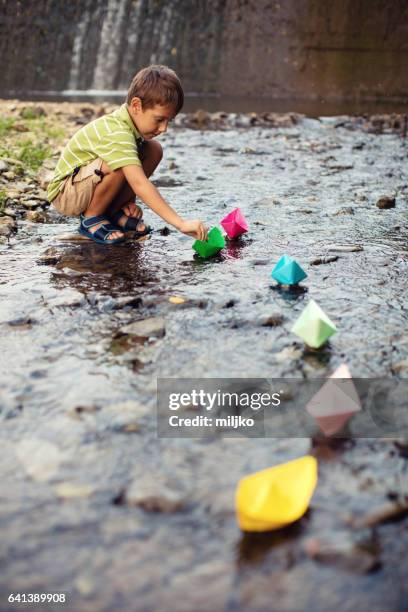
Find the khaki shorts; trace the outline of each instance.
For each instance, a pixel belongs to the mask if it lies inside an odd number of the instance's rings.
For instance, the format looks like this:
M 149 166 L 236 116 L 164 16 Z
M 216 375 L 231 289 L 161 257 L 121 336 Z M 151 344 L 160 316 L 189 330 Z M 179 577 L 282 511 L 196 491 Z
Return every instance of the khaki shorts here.
M 102 180 L 103 174 L 101 171 L 102 159 L 98 158 L 83 166 L 75 173 L 68 176 L 61 184 L 58 194 L 51 204 L 62 214 L 68 216 L 78 216 L 86 210 L 91 202 L 96 185 Z

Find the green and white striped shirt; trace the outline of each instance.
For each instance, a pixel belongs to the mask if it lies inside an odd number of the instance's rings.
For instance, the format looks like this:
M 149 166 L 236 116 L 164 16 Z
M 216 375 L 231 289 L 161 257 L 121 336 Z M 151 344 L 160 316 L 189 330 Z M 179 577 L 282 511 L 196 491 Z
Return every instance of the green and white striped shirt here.
M 82 127 L 67 143 L 56 166 L 53 178 L 48 187 L 47 194 L 50 203 L 58 194 L 61 182 L 68 176 L 72 174 L 77 167 L 81 167 L 99 157 L 108 164 L 112 171 L 125 166 L 133 164 L 140 166 L 141 162 L 138 155 L 138 145 L 142 143 L 143 139 L 137 130 L 128 112 L 126 104 L 123 104 L 120 108 L 109 114 L 99 118 Z

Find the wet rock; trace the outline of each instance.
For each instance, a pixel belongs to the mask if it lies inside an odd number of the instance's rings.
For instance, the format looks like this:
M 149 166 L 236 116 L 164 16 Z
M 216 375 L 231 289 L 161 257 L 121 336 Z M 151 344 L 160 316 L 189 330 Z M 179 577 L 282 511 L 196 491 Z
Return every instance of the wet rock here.
M 34 199 L 31 199 L 27 200 L 21 200 L 21 204 L 26 208 L 30 209 L 34 209 L 40 207 L 42 203 L 41 200 Z
M 300 359 L 303 353 L 301 349 L 297 347 L 291 346 L 285 348 L 274 356 L 277 362 L 282 362 L 294 360 Z
M 26 212 L 25 217 L 26 220 L 31 222 L 38 223 L 47 223 L 48 219 L 47 215 L 43 212 L 38 211 L 34 210 L 30 210 Z
M 394 208 L 396 205 L 396 200 L 395 196 L 383 196 L 377 201 L 376 206 L 380 209 L 387 209 Z
M 328 245 L 327 250 L 331 252 L 342 252 L 346 253 L 351 252 L 359 252 L 364 250 L 363 246 L 359 245 L 340 245 L 334 244 L 329 246 Z
M 0 235 L 5 236 L 9 236 L 15 231 L 17 226 L 15 221 L 12 217 L 8 216 L 4 216 L 0 217 Z
M 400 456 L 405 457 L 403 458 L 408 458 L 408 438 L 404 439 L 401 439 L 394 442 L 395 447 L 398 449 Z
M 160 338 L 165 335 L 165 322 L 164 318 L 160 317 L 152 317 L 146 319 L 134 322 L 121 328 L 120 331 L 122 333 L 131 335 L 137 337 L 143 338 L 147 338 L 151 337 Z
M 18 460 L 28 475 L 33 479 L 40 482 L 46 482 L 55 476 L 58 471 L 62 458 L 62 453 L 55 445 L 45 440 L 36 438 L 33 438 L 20 441 L 17 445 L 16 450 L 16 455 Z
M 135 506 L 139 507 L 148 512 L 167 513 L 173 513 L 182 509 L 185 504 L 185 494 L 171 484 L 159 473 L 146 473 L 135 479 L 126 490 L 121 493 L 115 501 L 120 505 Z
M 254 155 L 258 154 L 256 150 L 252 148 L 247 146 L 248 147 L 244 147 L 239 150 L 239 154 Z
M 408 515 L 408 499 L 404 499 L 404 500 L 387 503 L 372 509 L 364 516 L 360 517 L 351 517 L 348 522 L 355 529 L 363 529 L 370 528 L 383 523 L 398 521 L 402 518 Z
M 51 308 L 56 307 L 76 307 L 80 306 L 85 303 L 85 298 L 83 294 L 73 289 L 65 289 L 61 294 L 49 299 L 48 304 Z
M 76 420 L 80 420 L 82 419 L 82 415 L 93 414 L 101 409 L 97 406 L 95 405 L 80 405 L 75 407 L 67 412 L 68 416 Z
M 138 296 L 125 296 L 117 298 L 113 301 L 112 308 L 114 310 L 118 310 L 127 308 L 132 309 L 140 308 L 143 304 L 143 299 Z
M 166 188 L 170 188 L 179 186 L 183 185 L 183 183 L 171 177 L 164 176 L 157 179 L 153 180 L 153 184 L 154 183 L 156 187 Z
M 0 159 L 0 173 L 6 172 L 10 169 L 9 168 L 8 164 L 4 161 Z
M 32 318 L 28 316 L 23 316 L 25 317 L 19 317 L 15 319 L 8 321 L 7 324 L 11 327 L 21 329 L 23 330 L 30 329 L 35 322 Z
M 210 115 L 207 111 L 200 109 L 199 108 L 191 118 L 191 122 L 196 125 L 200 128 L 207 127 L 209 124 L 211 120 L 211 116 Z
M 333 216 L 352 215 L 354 215 L 354 209 L 351 207 L 345 207 L 340 209 L 333 214 Z
M 330 174 L 352 169 L 354 168 L 354 164 L 329 164 L 328 166 L 327 164 L 327 169 L 331 171 Z
M 310 262 L 310 265 L 319 265 L 328 264 L 337 261 L 339 258 L 340 257 L 337 255 L 332 256 L 318 257 Z
M 205 611 L 211 610 L 224 611 L 229 608 L 234 609 L 229 604 L 233 587 L 234 577 L 231 565 L 225 561 L 214 559 L 197 566 L 188 563 L 183 565 L 184 569 L 180 572 L 173 576 L 168 586 L 168 592 L 171 597 L 170 601 L 178 602 L 173 607 L 170 603 L 169 609 L 176 608 L 178 612 Z M 244 607 L 239 609 L 256 610 L 250 606 Z M 257 612 L 262 608 L 256 607 Z
M 339 532 L 338 533 L 310 539 L 305 542 L 305 551 L 310 558 L 321 563 L 328 565 L 332 565 L 341 569 L 360 574 L 366 574 L 380 567 L 379 547 L 374 539 L 370 536 L 360 540 L 353 538 L 351 534 Z
M 44 167 L 42 168 L 41 168 L 37 175 L 37 179 L 41 188 L 45 190 L 47 189 L 49 184 L 53 178 L 54 172 Z
M 83 498 L 91 496 L 95 491 L 94 487 L 89 485 L 70 483 L 72 482 L 64 482 L 55 486 L 54 489 L 55 493 L 59 498 L 67 500 L 70 499 Z
M 54 247 L 50 247 L 41 255 L 37 261 L 38 265 L 55 265 L 59 262 L 60 258 L 60 254 L 59 253 Z
M 28 183 L 20 181 L 21 182 L 17 182 L 14 186 L 14 188 L 17 192 L 21 193 L 30 192 L 28 191 L 32 190 L 33 186 Z
M 266 327 L 275 327 L 279 326 L 283 323 L 284 319 L 283 315 L 280 313 L 274 313 L 270 315 L 262 318 L 261 321 L 261 326 Z
M 9 207 L 7 207 L 3 209 L 3 213 L 5 216 L 10 217 L 14 219 L 17 217 L 17 213 L 16 209 Z

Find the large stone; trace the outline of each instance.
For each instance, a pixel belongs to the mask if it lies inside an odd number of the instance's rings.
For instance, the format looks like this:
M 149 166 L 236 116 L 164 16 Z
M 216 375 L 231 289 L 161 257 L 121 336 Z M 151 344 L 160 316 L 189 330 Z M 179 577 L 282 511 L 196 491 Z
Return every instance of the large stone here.
M 396 205 L 396 200 L 395 196 L 383 196 L 377 201 L 376 206 L 380 209 L 387 209 L 394 208 Z
M 0 236 L 2 236 L 8 238 L 16 229 L 16 223 L 14 219 L 8 216 L 2 216 L 4 217 L 0 217 Z
M 46 214 L 42 212 L 35 210 L 28 210 L 25 215 L 25 219 L 32 222 L 37 223 L 45 223 L 49 220 Z
M 350 534 L 338 532 L 339 533 L 331 534 L 322 537 L 312 538 L 306 541 L 305 546 L 305 551 L 309 557 L 323 564 L 330 565 L 352 572 L 354 574 L 365 574 L 370 572 L 377 568 L 380 563 L 378 546 L 374 540 L 369 538 L 360 542 Z
M 147 473 L 135 479 L 121 496 L 120 503 L 131 506 L 137 506 L 149 512 L 173 513 L 183 508 L 185 501 L 183 492 L 173 486 L 159 473 Z
M 152 317 L 146 319 L 134 322 L 123 327 L 120 330 L 121 333 L 128 334 L 136 337 L 145 338 L 155 337 L 158 338 L 165 336 L 165 322 L 164 318 L 160 317 Z

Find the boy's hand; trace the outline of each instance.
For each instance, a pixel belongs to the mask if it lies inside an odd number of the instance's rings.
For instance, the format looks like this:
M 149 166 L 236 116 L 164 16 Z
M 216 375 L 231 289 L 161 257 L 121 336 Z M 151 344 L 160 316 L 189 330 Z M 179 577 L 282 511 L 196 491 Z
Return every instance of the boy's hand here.
M 190 236 L 202 241 L 207 241 L 208 230 L 205 226 L 202 221 L 198 220 L 184 220 L 178 229 L 183 233 Z

